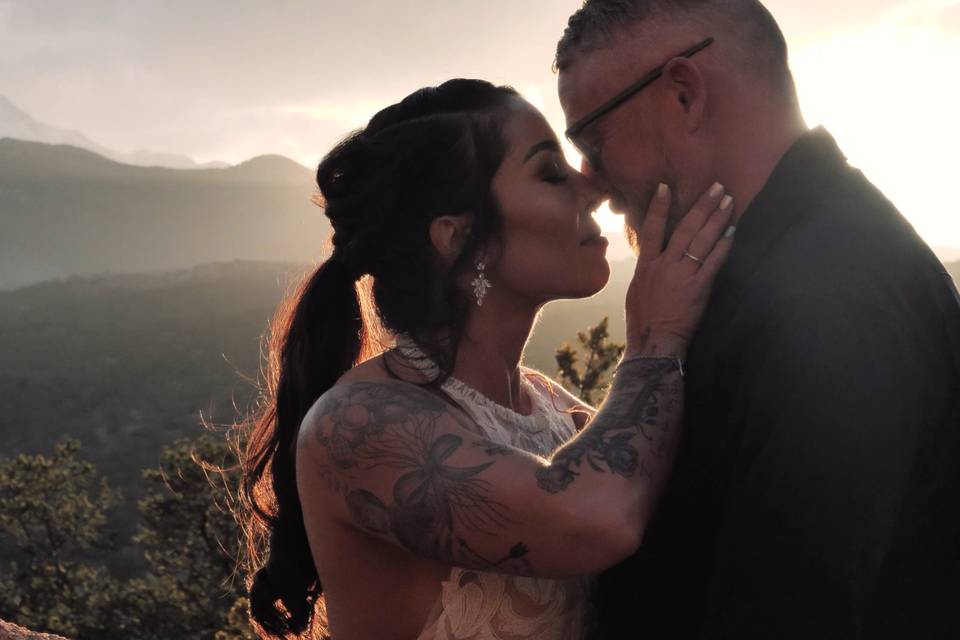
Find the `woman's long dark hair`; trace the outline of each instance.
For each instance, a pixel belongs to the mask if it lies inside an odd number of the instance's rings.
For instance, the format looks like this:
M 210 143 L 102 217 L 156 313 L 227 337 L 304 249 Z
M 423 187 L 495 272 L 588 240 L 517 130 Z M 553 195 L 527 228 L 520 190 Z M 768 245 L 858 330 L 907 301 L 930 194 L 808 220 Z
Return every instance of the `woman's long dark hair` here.
M 308 409 L 359 359 L 373 351 L 371 322 L 364 322 L 361 305 L 367 302 L 387 331 L 410 334 L 439 365 L 445 376 L 452 369 L 456 346 L 463 329 L 468 301 L 455 282 L 470 266 L 470 257 L 498 232 L 498 210 L 490 184 L 506 152 L 502 129 L 514 90 L 475 80 L 452 80 L 437 87 L 422 89 L 373 116 L 367 127 L 347 137 L 326 156 L 316 171 L 321 202 L 334 230 L 332 254 L 277 311 L 269 336 L 265 389 L 255 415 L 243 459 L 243 498 L 249 514 L 245 523 L 251 572 L 250 607 L 252 621 L 264 638 L 302 637 L 325 617 L 319 602 L 322 590 L 307 540 L 296 484 L 295 451 L 298 431 Z M 429 226 L 438 216 L 470 213 L 472 230 L 456 264 L 442 269 L 430 241 Z M 358 295 L 358 279 L 371 275 L 373 301 Z

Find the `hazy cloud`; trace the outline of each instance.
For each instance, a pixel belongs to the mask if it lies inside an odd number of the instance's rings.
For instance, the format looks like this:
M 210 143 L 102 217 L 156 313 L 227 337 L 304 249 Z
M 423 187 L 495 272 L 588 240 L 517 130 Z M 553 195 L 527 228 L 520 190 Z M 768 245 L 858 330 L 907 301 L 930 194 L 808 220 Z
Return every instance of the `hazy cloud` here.
M 530 85 L 551 83 L 552 46 L 576 0 L 545 2 L 431 0 L 419 3 L 345 0 L 273 3 L 246 1 L 175 2 L 166 0 L 64 2 L 17 0 L 0 3 L 0 91 L 37 117 L 61 126 L 80 129 L 104 143 L 118 148 L 145 147 L 208 156 L 217 154 L 210 142 L 225 137 L 209 131 L 220 120 L 242 125 L 236 113 L 293 104 L 388 104 L 419 86 L 458 76 L 487 77 L 497 81 Z M 252 115 L 248 125 L 232 132 L 232 136 L 263 138 L 250 129 L 259 118 Z M 288 138 L 302 132 L 287 131 Z
M 191 155 L 194 159 L 238 161 L 259 153 L 280 152 L 311 165 L 349 130 L 361 125 L 372 112 L 417 88 L 453 77 L 480 77 L 516 86 L 546 113 L 555 126 L 562 124 L 551 65 L 555 43 L 580 0 L 305 0 L 271 3 L 260 0 L 0 0 L 0 92 L 40 120 L 66 128 L 78 129 L 104 145 L 119 149 L 145 148 Z M 896 24 L 896 46 L 935 47 L 942 59 L 921 61 L 910 51 L 901 52 L 908 63 L 929 65 L 922 78 L 928 83 L 942 69 L 941 83 L 953 78 L 959 61 L 953 43 L 960 42 L 960 0 L 770 0 L 767 4 L 784 29 L 804 81 L 800 100 L 835 113 L 838 120 L 859 109 L 878 110 L 876 104 L 860 104 L 867 81 L 839 74 L 859 73 L 851 61 L 878 68 L 869 56 L 885 60 L 896 51 L 863 54 L 851 46 L 883 47 L 870 31 Z M 880 105 L 901 120 L 919 112 L 932 87 L 909 88 L 909 67 L 900 78 L 902 99 L 894 105 Z M 870 68 L 869 82 L 880 82 L 884 69 Z M 955 140 L 941 135 L 938 144 Z

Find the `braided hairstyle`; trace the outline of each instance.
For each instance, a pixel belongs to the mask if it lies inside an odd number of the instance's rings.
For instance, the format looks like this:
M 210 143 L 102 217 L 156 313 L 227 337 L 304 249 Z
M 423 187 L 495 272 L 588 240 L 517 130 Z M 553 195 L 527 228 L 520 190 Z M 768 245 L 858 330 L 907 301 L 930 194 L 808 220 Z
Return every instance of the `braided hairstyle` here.
M 507 151 L 502 131 L 515 90 L 476 80 L 455 79 L 436 87 L 422 89 L 376 114 L 365 128 L 346 137 L 319 163 L 316 178 L 325 212 L 333 227 L 333 253 L 280 307 L 270 329 L 266 386 L 243 457 L 243 497 L 249 513 L 244 522 L 250 563 L 250 614 L 263 638 L 301 637 L 326 621 L 320 601 L 322 587 L 310 552 L 296 485 L 295 446 L 300 425 L 309 408 L 370 348 L 371 327 L 365 325 L 361 302 L 369 302 L 387 331 L 410 334 L 441 367 L 441 379 L 450 373 L 470 302 L 457 285 L 458 277 L 470 267 L 470 257 L 499 231 L 499 212 L 490 184 Z M 471 232 L 455 264 L 443 268 L 432 246 L 429 229 L 434 218 L 454 214 L 471 214 Z M 358 298 L 357 280 L 368 274 L 373 277 L 372 301 Z

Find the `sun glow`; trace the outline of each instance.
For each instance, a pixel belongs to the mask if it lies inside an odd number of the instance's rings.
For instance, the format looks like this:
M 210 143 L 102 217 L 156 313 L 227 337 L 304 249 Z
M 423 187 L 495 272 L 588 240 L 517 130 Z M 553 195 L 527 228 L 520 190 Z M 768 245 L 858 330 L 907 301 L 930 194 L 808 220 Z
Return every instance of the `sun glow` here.
M 614 233 L 623 233 L 624 217 L 621 215 L 614 214 L 609 208 L 608 203 L 604 202 L 594 214 L 594 217 L 605 234 Z
M 839 35 L 801 48 L 791 57 L 805 118 L 811 126 L 822 123 L 835 136 L 853 166 L 857 166 L 890 198 L 930 245 L 960 246 L 960 219 L 954 194 L 960 133 L 957 115 L 960 102 L 960 87 L 955 80 L 960 61 L 960 40 L 940 27 L 938 19 L 946 8 L 953 7 L 954 20 L 960 19 L 960 2 L 917 3 L 901 7 L 867 30 Z
M 960 207 L 953 196 L 960 148 L 960 83 L 955 82 L 956 69 L 960 68 L 960 39 L 946 27 L 960 28 L 960 0 L 923 0 L 902 5 L 879 18 L 873 26 L 793 47 L 791 65 L 797 83 L 803 115 L 811 127 L 822 124 L 833 134 L 852 165 L 858 167 L 897 207 L 931 246 L 960 248 Z M 623 217 L 612 213 L 605 203 L 594 216 L 607 235 L 622 233 Z M 572 146 L 563 140 L 563 148 L 572 166 L 580 167 L 580 156 Z
M 373 100 L 361 102 L 340 104 L 329 102 L 322 102 L 303 104 L 294 104 L 282 105 L 275 108 L 277 114 L 283 116 L 303 116 L 318 121 L 324 121 L 336 123 L 350 128 L 363 126 L 383 106 Z

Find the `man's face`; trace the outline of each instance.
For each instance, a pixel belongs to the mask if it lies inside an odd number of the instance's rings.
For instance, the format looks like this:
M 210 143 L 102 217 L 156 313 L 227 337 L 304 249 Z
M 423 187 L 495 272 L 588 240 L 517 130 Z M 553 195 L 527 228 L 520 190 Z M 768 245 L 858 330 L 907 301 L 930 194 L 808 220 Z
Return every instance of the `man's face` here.
M 684 144 L 680 143 L 683 133 L 677 129 L 677 120 L 664 110 L 669 107 L 670 96 L 665 94 L 662 78 L 587 126 L 577 138 L 592 151 L 591 157 L 599 166 L 584 166 L 584 171 L 593 173 L 611 193 L 611 210 L 625 215 L 627 227 L 639 229 L 651 198 L 660 182 L 668 184 L 673 191 L 668 234 L 698 194 L 688 193 L 687 176 L 677 171 L 683 166 Z M 669 54 L 659 58 L 658 47 L 646 47 L 642 52 L 623 43 L 583 54 L 559 76 L 559 97 L 569 127 L 652 69 L 663 63 Z M 663 49 L 672 51 L 671 44 Z

